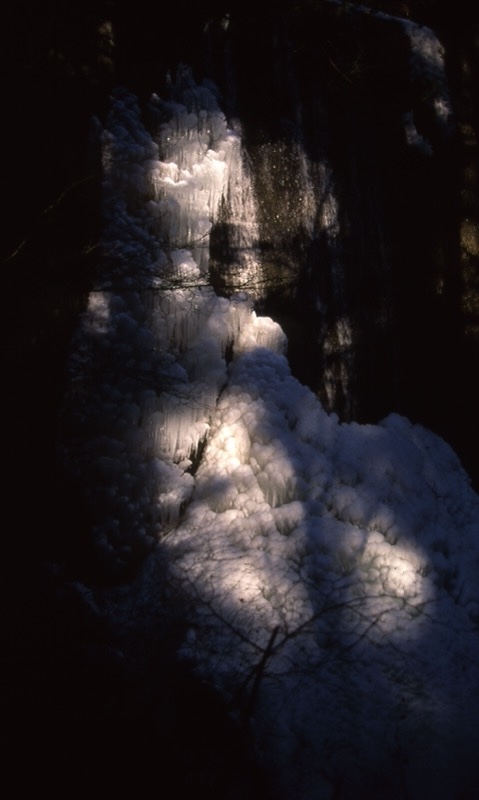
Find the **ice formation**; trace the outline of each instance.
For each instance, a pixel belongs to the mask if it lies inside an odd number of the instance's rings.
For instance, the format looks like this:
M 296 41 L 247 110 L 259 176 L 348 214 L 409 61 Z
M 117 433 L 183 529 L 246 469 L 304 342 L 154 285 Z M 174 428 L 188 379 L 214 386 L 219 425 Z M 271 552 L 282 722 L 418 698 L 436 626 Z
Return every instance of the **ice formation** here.
M 197 664 L 203 675 L 221 680 L 232 697 L 247 676 L 250 687 L 273 632 L 277 634 L 262 677 L 262 688 L 254 714 L 259 740 L 272 762 L 284 765 L 285 796 L 329 797 L 329 786 L 341 783 L 343 796 L 353 798 L 358 775 L 369 796 L 378 797 L 387 772 L 386 797 L 401 797 L 404 784 L 417 796 L 451 797 L 461 768 L 471 778 L 467 766 L 478 741 L 473 725 L 478 706 L 467 697 L 479 678 L 477 662 L 479 504 L 449 446 L 425 430 L 394 414 L 378 426 L 340 425 L 334 416 L 327 416 L 311 393 L 292 378 L 285 359 L 259 347 L 235 361 L 227 390 L 223 393 L 189 506 L 169 545 L 173 579 L 194 586 L 195 614 L 182 654 Z M 345 762 L 351 768 L 351 785 L 343 774 Z
M 335 414 L 327 414 L 311 391 L 292 377 L 285 354 L 285 337 L 277 323 L 256 315 L 251 297 L 239 291 L 228 299 L 217 296 L 207 279 L 208 234 L 223 202 L 236 196 L 236 219 L 246 219 L 254 205 L 239 208 L 238 183 L 245 182 L 239 196 L 252 203 L 238 134 L 229 131 L 210 84 L 198 88 L 185 73 L 168 102 L 153 97 L 148 134 L 135 98 L 122 91 L 116 93 L 104 138 L 105 164 L 105 271 L 84 316 L 71 369 L 81 401 L 74 413 L 83 437 L 73 444 L 75 469 L 88 475 L 92 505 L 97 511 L 95 532 L 104 560 L 113 566 L 127 562 L 136 545 L 147 541 L 150 552 L 139 581 L 146 596 L 153 592 L 157 562 L 168 563 L 168 589 L 189 598 L 189 626 L 179 652 L 205 680 L 223 691 L 235 713 L 247 718 L 264 762 L 273 766 L 285 796 L 319 800 L 333 796 L 377 798 L 430 797 L 446 800 L 468 790 L 476 775 L 479 700 L 470 690 L 479 686 L 479 503 L 456 456 L 440 438 L 394 414 L 378 425 L 340 424 Z M 347 341 L 347 322 L 336 338 Z M 244 235 L 250 236 L 256 225 L 252 218 Z

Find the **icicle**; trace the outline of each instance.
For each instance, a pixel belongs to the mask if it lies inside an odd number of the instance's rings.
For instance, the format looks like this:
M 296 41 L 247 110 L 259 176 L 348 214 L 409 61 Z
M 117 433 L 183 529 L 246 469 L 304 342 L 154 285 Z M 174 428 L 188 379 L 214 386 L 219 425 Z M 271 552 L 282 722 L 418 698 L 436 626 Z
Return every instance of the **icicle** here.
M 334 408 L 338 406 L 338 400 L 339 394 L 349 404 L 350 393 L 349 389 L 351 374 L 353 335 L 350 322 L 346 317 L 340 317 L 328 332 L 324 342 L 323 349 L 325 360 L 325 364 L 323 376 L 323 383 L 327 398 L 329 408 Z
M 411 52 L 410 61 L 412 82 L 417 86 L 422 102 L 429 104 L 433 112 L 438 130 L 443 138 L 447 138 L 452 130 L 452 111 L 445 70 L 444 55 L 444 48 L 434 32 L 430 28 L 409 22 L 404 22 L 404 29 L 410 39 Z
M 254 311 L 251 314 L 249 324 L 242 329 L 237 343 L 236 352 L 244 352 L 251 349 L 262 347 L 269 349 L 280 354 L 286 352 L 287 339 L 280 326 L 268 317 L 258 317 Z

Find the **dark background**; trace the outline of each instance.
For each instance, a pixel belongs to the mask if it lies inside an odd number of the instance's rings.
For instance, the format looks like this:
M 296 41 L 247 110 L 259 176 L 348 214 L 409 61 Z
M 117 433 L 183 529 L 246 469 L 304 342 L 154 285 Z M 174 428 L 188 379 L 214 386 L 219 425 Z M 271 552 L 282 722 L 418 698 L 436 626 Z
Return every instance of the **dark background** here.
M 4 297 L 2 318 L 3 420 L 6 434 L 3 541 L 3 752 L 18 786 L 30 778 L 55 796 L 93 790 L 148 789 L 170 777 L 179 795 L 204 787 L 212 798 L 267 796 L 267 787 L 252 765 L 249 741 L 230 725 L 221 703 L 170 663 L 167 646 L 140 630 L 126 662 L 118 657 L 126 642 L 78 601 L 64 577 L 80 577 L 88 555 L 82 544 L 88 524 L 74 495 L 68 493 L 57 470 L 56 449 L 60 411 L 68 385 L 65 368 L 71 336 L 84 305 L 100 253 L 100 162 L 92 131 L 92 117 L 104 118 L 113 86 L 128 86 L 143 100 L 164 85 L 166 70 L 181 61 L 191 64 L 201 79 L 215 53 L 204 48 L 204 25 L 230 12 L 247 47 L 249 67 L 242 72 L 244 114 L 261 115 L 260 88 L 247 99 L 251 80 L 268 85 L 271 65 L 268 35 L 280 20 L 294 27 L 305 54 L 341 94 L 340 120 L 351 120 L 365 93 L 372 108 L 398 107 L 407 88 L 393 73 L 384 74 L 381 26 L 367 31 L 363 50 L 378 63 L 352 86 L 336 75 L 338 65 L 347 77 L 358 54 L 357 42 L 322 2 L 279 3 L 273 11 L 258 11 L 255 3 L 177 3 L 169 10 L 138 0 L 131 10 L 127 4 L 104 2 L 17 3 L 2 10 L 1 45 L 4 108 L 2 184 L 3 218 L 1 250 Z M 389 395 L 376 406 L 360 403 L 358 418 L 373 420 L 394 409 L 440 433 L 455 447 L 477 490 L 479 483 L 476 373 L 479 353 L 479 246 L 478 170 L 478 15 L 469 3 L 415 2 L 376 2 L 369 6 L 433 26 L 443 41 L 457 127 L 451 150 L 422 177 L 412 161 L 388 178 L 398 194 L 387 197 L 397 288 L 400 357 Z M 440 301 L 431 289 L 439 275 L 445 284 Z M 321 22 L 320 33 L 308 33 L 311 15 Z M 351 139 L 351 132 L 337 123 L 337 136 Z M 423 187 L 411 202 L 410 180 Z M 468 238 L 462 234 L 465 219 L 470 222 Z M 366 397 L 369 388 L 358 386 L 358 395 Z M 439 191 L 439 207 L 430 208 Z

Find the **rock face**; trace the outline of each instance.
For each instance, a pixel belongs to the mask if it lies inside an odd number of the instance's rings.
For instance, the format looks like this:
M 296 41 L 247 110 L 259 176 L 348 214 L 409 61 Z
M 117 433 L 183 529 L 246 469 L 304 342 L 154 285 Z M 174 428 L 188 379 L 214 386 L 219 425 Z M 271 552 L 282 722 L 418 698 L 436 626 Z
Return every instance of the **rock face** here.
M 394 409 L 438 430 L 467 454 L 466 439 L 455 419 L 471 389 L 468 376 L 474 344 L 475 295 L 472 260 L 475 221 L 463 222 L 461 182 L 473 180 L 470 162 L 460 167 L 463 149 L 457 99 L 468 93 L 454 68 L 454 42 L 443 47 L 433 30 L 411 21 L 415 12 L 427 14 L 426 4 L 376 4 L 370 12 L 359 6 L 330 2 L 281 7 L 274 16 L 243 5 L 223 14 L 217 5 L 204 11 L 203 19 L 186 14 L 178 39 L 165 41 L 154 70 L 137 76 L 129 70 L 136 39 L 118 37 L 119 73 L 147 95 L 150 89 L 162 92 L 153 77 L 168 69 L 174 74 L 179 62 L 189 63 L 197 80 L 212 79 L 219 88 L 222 108 L 230 124 L 240 130 L 256 208 L 257 230 L 246 233 L 238 209 L 245 198 L 230 197 L 211 233 L 211 280 L 226 295 L 234 289 L 238 267 L 252 241 L 262 269 L 262 286 L 255 288 L 258 309 L 280 321 L 289 338 L 289 357 L 294 373 L 316 391 L 327 410 L 335 410 L 343 420 L 375 421 Z M 176 26 L 172 18 L 165 26 L 170 31 Z M 147 35 L 140 29 L 138 43 Z
M 475 448 L 469 433 L 477 405 L 473 366 L 479 357 L 477 265 L 477 104 L 473 89 L 477 83 L 477 21 L 475 12 L 461 3 L 453 19 L 434 2 L 370 2 L 368 10 L 356 3 L 324 2 L 280 3 L 272 15 L 248 3 L 206 2 L 192 10 L 186 2 L 152 11 L 140 0 L 135 13 L 115 2 L 72 4 L 68 12 L 53 10 L 49 18 L 10 9 L 6 23 L 11 35 L 3 57 L 17 80 L 8 86 L 8 98 L 15 117 L 8 129 L 10 145 L 22 155 L 5 166 L 12 210 L 6 223 L 5 253 L 10 256 L 24 239 L 22 273 L 39 275 L 38 252 L 46 279 L 64 292 L 61 265 L 66 259 L 75 266 L 75 285 L 84 291 L 98 232 L 95 194 L 98 190 L 89 123 L 92 113 L 103 119 L 110 90 L 119 85 L 128 87 L 145 102 L 153 92 L 166 92 L 166 75 L 189 63 L 197 80 L 209 78 L 218 85 L 228 124 L 240 126 L 258 214 L 258 230 L 245 235 L 236 209 L 226 204 L 211 236 L 211 278 L 216 287 L 228 294 L 228 277 L 217 265 L 248 258 L 247 244 L 254 237 L 264 271 L 260 310 L 277 318 L 289 336 L 289 357 L 296 375 L 316 390 L 327 409 L 335 409 L 344 420 L 376 421 L 393 409 L 435 429 L 454 445 L 476 481 Z M 45 154 L 36 164 L 37 181 L 30 178 L 31 117 L 44 119 L 35 134 L 35 150 Z M 46 325 L 39 317 L 34 289 L 22 327 Z M 55 291 L 51 325 L 57 326 L 73 303 L 59 302 Z M 438 42 L 422 25 L 432 25 L 444 45 L 444 64 Z M 448 92 L 453 113 L 451 138 L 448 134 Z M 25 49 L 14 47 L 21 35 Z

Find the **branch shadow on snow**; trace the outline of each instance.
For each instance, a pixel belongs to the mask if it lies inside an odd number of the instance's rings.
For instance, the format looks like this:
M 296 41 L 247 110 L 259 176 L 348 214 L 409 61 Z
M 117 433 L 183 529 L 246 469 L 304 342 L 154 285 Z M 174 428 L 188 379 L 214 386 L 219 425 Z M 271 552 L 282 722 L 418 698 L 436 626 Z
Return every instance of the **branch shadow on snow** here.
M 231 368 L 230 381 L 220 400 L 217 419 L 196 476 L 197 484 L 180 525 L 163 543 L 170 564 L 170 582 L 179 584 L 190 598 L 190 622 L 180 652 L 204 677 L 222 686 L 232 710 L 256 735 L 267 765 L 279 774 L 280 793 L 327 797 L 334 790 L 341 797 L 353 797 L 358 781 L 371 797 L 405 797 L 409 791 L 434 792 L 444 798 L 475 780 L 473 716 L 468 709 L 468 693 L 477 677 L 474 662 L 474 625 L 464 608 L 465 554 L 449 542 L 457 525 L 436 461 L 462 481 L 460 465 L 444 443 L 396 416 L 377 426 L 339 425 L 337 418 L 326 415 L 312 395 L 292 379 L 282 357 L 259 348 L 240 356 Z M 472 537 L 474 505 L 472 501 L 469 532 Z M 247 423 L 249 446 L 241 427 Z

